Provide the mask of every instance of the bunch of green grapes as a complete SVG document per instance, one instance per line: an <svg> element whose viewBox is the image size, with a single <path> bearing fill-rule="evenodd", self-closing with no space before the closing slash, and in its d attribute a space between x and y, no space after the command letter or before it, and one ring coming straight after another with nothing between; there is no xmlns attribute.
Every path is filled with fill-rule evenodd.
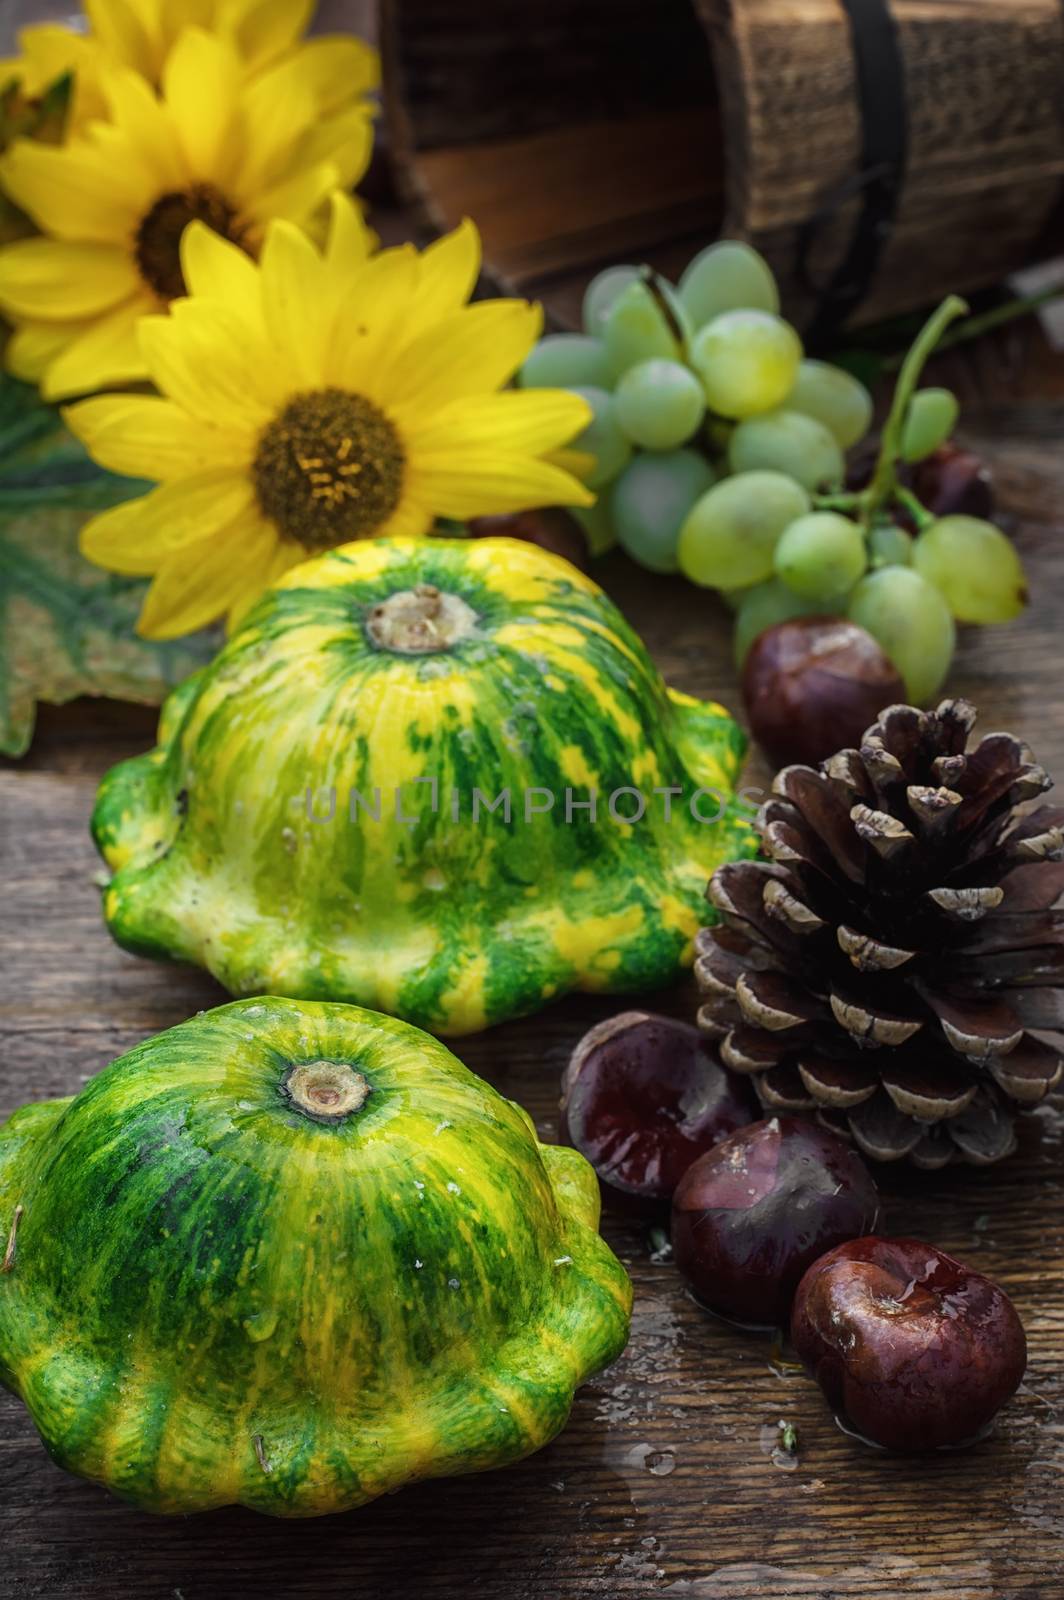
<svg viewBox="0 0 1064 1600"><path fill-rule="evenodd" d="M861 490L846 489L846 454L866 438L874 409L868 390L847 370L805 357L800 337L780 315L778 287L764 258L744 243L723 240L697 254L675 287L648 268L613 266L592 280L584 297L582 334L547 335L534 349L518 376L523 387L569 387L585 396L595 415L576 446L595 460L588 482L599 494L595 508L579 514L594 552L618 542L635 561L657 573L681 572L696 584L719 590L735 614L735 652L738 665L763 629L801 614L846 615L873 635L896 664L914 701L931 697L945 678L955 645L955 622L995 622L1015 617L1026 601L1022 569L1011 542L989 522L965 515L932 517L899 480L911 466L932 456L953 433L959 407L947 389L915 389L916 377L940 329L920 336L904 369L871 482ZM949 318L961 303L951 300L939 315Z"/></svg>

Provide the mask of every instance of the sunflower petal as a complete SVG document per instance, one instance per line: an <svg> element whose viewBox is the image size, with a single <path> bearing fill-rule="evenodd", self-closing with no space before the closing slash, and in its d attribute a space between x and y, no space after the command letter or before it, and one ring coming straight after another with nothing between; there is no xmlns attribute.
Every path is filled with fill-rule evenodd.
<svg viewBox="0 0 1064 1600"><path fill-rule="evenodd" d="M60 149L23 139L15 140L0 161L0 178L8 195L42 228L62 239L114 246L132 232L139 217L137 189L89 142L75 140Z"/></svg>
<svg viewBox="0 0 1064 1600"><path fill-rule="evenodd" d="M201 628L239 603L248 590L250 576L267 572L277 539L276 531L257 514L238 519L204 539L195 541L165 559L148 591L136 630L142 637L158 639L174 638Z"/></svg>
<svg viewBox="0 0 1064 1600"><path fill-rule="evenodd" d="M308 551L292 541L278 538L273 552L262 574L249 574L245 588L230 606L226 620L227 631L231 633L240 625L248 611L258 598L290 570L308 559Z"/></svg>
<svg viewBox="0 0 1064 1600"><path fill-rule="evenodd" d="M106 311L135 293L142 285L127 251L115 245L70 242L43 238L31 238L18 241L0 249L0 305L17 316L45 319L73 319Z"/></svg>
<svg viewBox="0 0 1064 1600"><path fill-rule="evenodd" d="M233 523L258 514L252 486L245 475L231 470L215 469L164 486L89 519L80 533L80 549L87 559L106 569L143 576L158 571L163 562L186 545L197 543Z"/></svg>
<svg viewBox="0 0 1064 1600"><path fill-rule="evenodd" d="M390 371L401 346L412 294L416 291L418 267L417 251L408 244L385 250L367 260L350 278L347 295L349 310L328 353L327 380L354 389L383 402L390 397Z"/></svg>
<svg viewBox="0 0 1064 1600"><path fill-rule="evenodd" d="M573 448L551 450L545 458L568 473L582 481L589 479L597 468L597 457L593 453Z"/></svg>
<svg viewBox="0 0 1064 1600"><path fill-rule="evenodd" d="M303 227L339 184L339 172L332 162L326 161L300 171L249 199L245 197L243 209L248 219L262 228L272 218L286 219Z"/></svg>
<svg viewBox="0 0 1064 1600"><path fill-rule="evenodd" d="M83 0L83 8L93 34L111 58L147 76L153 75L156 54L147 31L140 18L137 7L124 0Z"/></svg>
<svg viewBox="0 0 1064 1600"><path fill-rule="evenodd" d="M330 195L330 219L324 257L329 272L347 285L345 280L363 265L373 251L375 236L366 224L361 208L351 196L338 189Z"/></svg>
<svg viewBox="0 0 1064 1600"><path fill-rule="evenodd" d="M377 529L374 536L381 538L419 537L426 535L430 530L436 514L435 509L423 500L416 498L404 488L404 493L401 501L389 518Z"/></svg>
<svg viewBox="0 0 1064 1600"><path fill-rule="evenodd" d="M116 473L164 482L219 467L241 468L247 465L252 455L252 436L249 430L224 429L211 422L195 420L169 400L146 396L97 396L63 410L64 421L97 463Z"/></svg>
<svg viewBox="0 0 1064 1600"><path fill-rule="evenodd" d="M90 518L83 526L79 535L79 548L86 559L106 570L130 576L148 576L156 571L161 560L157 542L144 538L144 509L152 497L148 495L128 501Z"/></svg>
<svg viewBox="0 0 1064 1600"><path fill-rule="evenodd" d="M527 455L493 450L417 455L410 468L411 489L431 504L438 515L461 519L551 505L589 506L595 502L594 494L560 468Z"/></svg>
<svg viewBox="0 0 1064 1600"><path fill-rule="evenodd" d="M261 306L259 273L250 257L237 245L215 233L199 220L190 223L181 235L180 254L183 279L190 294L218 300L240 312L258 311Z"/></svg>
<svg viewBox="0 0 1064 1600"><path fill-rule="evenodd" d="M519 300L483 301L462 309L421 331L397 357L389 377L390 399L396 408L405 406L423 416L458 398L497 388L509 379L528 354L543 324L541 307Z"/></svg>
<svg viewBox="0 0 1064 1600"><path fill-rule="evenodd" d="M161 392L178 403L188 414L203 421L216 421L227 427L262 428L283 396L286 374L280 370L268 343L249 338L246 323L224 304L195 299L174 302L169 316L150 316L140 320L139 339L147 371Z"/></svg>
<svg viewBox="0 0 1064 1600"><path fill-rule="evenodd" d="M5 367L12 375L24 381L38 384L52 361L89 325L85 322L53 322L29 320L19 323L11 334L4 352Z"/></svg>
<svg viewBox="0 0 1064 1600"><path fill-rule="evenodd" d="M234 9L238 14L234 29L234 38L241 56L250 70L256 72L294 46L308 27L315 7L314 0L240 0Z"/></svg>
<svg viewBox="0 0 1064 1600"><path fill-rule="evenodd" d="M47 400L69 399L88 392L146 378L147 372L137 339L137 325L144 313L154 307L154 297L142 293L92 322L70 342L49 366L41 382L41 394Z"/></svg>
<svg viewBox="0 0 1064 1600"><path fill-rule="evenodd" d="M363 41L348 35L324 35L304 42L291 58L292 70L309 90L320 112L325 113L338 109L349 101L352 95L368 95L380 87L380 59L377 51Z"/></svg>
<svg viewBox="0 0 1064 1600"><path fill-rule="evenodd" d="M416 299L415 318L419 326L435 321L465 305L473 291L479 275L481 263L481 241L476 227L468 217L455 230L430 244L421 255L421 282Z"/></svg>
<svg viewBox="0 0 1064 1600"><path fill-rule="evenodd" d="M326 344L331 330L330 308L326 301L325 267L321 257L303 231L286 222L274 221L268 228L260 265L264 315L268 333L283 354L292 373L302 384L321 385Z"/></svg>
<svg viewBox="0 0 1064 1600"><path fill-rule="evenodd" d="M418 446L421 451L457 451L465 448L484 449L488 447L539 455L559 448L585 429L592 417L591 406L580 396L565 390L541 389L471 396L444 408L418 430Z"/></svg>
<svg viewBox="0 0 1064 1600"><path fill-rule="evenodd" d="M14 78L19 80L22 100L41 98L58 79L69 71L80 72L91 51L89 41L56 23L40 23L21 27L18 33L19 57L0 62L0 82L7 83Z"/></svg>
<svg viewBox="0 0 1064 1600"><path fill-rule="evenodd" d="M243 89L241 109L246 125L255 130L253 141L246 141L236 170L235 189L240 196L249 197L291 175L295 154L300 154L299 167L313 164L303 158L303 146L321 113L308 89L298 81L288 85L284 81L286 64L281 64L255 79Z"/></svg>
<svg viewBox="0 0 1064 1600"><path fill-rule="evenodd" d="M190 174L196 178L224 181L232 144L242 68L235 52L224 40L197 27L184 28L166 60L163 75L163 90Z"/></svg>
<svg viewBox="0 0 1064 1600"><path fill-rule="evenodd" d="M343 189L354 187L364 175L371 159L373 147L373 124L364 107L357 106L319 120L309 131L300 151L302 160L312 162L328 160L338 172L338 186Z"/></svg>
<svg viewBox="0 0 1064 1600"><path fill-rule="evenodd" d="M189 170L180 145L173 120L165 103L155 95L147 81L135 72L111 69L103 74L101 82L116 130L124 134L129 152L157 184L156 195L184 188L194 175Z"/></svg>

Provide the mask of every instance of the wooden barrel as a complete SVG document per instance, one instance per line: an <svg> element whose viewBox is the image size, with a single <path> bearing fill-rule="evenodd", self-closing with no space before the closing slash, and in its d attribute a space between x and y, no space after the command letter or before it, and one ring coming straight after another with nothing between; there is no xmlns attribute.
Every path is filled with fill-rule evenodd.
<svg viewBox="0 0 1064 1600"><path fill-rule="evenodd" d="M917 308L950 290L967 291L990 284L1055 247L1064 187L1064 6L1060 0L692 0L492 0L382 0L385 114L402 188L434 230L471 215L481 227L489 276L504 290L542 298L558 325L575 325L584 284L604 264L646 260L673 276L699 247L720 235L747 238L765 254L778 274L788 314L823 343L845 326Z"/></svg>

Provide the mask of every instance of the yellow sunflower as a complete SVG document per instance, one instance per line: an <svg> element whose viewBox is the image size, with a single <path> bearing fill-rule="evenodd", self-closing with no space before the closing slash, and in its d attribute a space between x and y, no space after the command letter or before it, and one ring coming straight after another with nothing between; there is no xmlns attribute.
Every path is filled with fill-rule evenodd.
<svg viewBox="0 0 1064 1600"><path fill-rule="evenodd" d="M109 114L100 75L116 65L137 71L155 87L161 86L166 58L185 26L198 26L223 38L236 51L244 76L250 77L300 51L306 61L316 57L321 113L328 114L379 86L378 54L362 41L350 36L332 36L301 43L314 9L314 0L82 0L87 32L76 31L57 22L30 25L19 31L19 57L0 62L0 87L15 80L25 100L37 100L62 76L73 74L73 93L67 132L82 131L87 121Z"/></svg>
<svg viewBox="0 0 1064 1600"><path fill-rule="evenodd" d="M550 390L498 392L524 359L542 327L540 308L517 299L466 303L478 277L480 238L470 222L419 254L410 244L372 255L358 210L346 196L335 194L326 242L320 251L296 226L277 221L268 228L260 264L200 223L190 225L181 242L182 269L192 295L140 324L141 349L161 397L106 396L67 408L65 418L99 464L120 473L162 481L160 488L91 519L82 532L82 551L103 568L153 578L137 628L147 638L174 638L227 613L231 627L260 592L293 566L324 549L369 536L426 534L436 516L459 519L553 504L588 505L594 498L560 463L548 459L587 425L591 410L576 394Z"/></svg>
<svg viewBox="0 0 1064 1600"><path fill-rule="evenodd" d="M0 249L0 308L17 324L5 358L15 375L39 383L46 398L57 399L145 378L148 372L136 338L136 321L184 293L178 243L187 224L197 217L250 254L257 254L267 222L277 217L308 226L334 188L347 186L362 174L372 147L371 121L361 100L323 115L322 94L336 67L328 51L300 50L248 80L233 44L198 27L183 29L163 65L161 94L129 69L109 69L101 78L110 121L95 121L59 149L21 139L0 160L0 183L45 234Z"/></svg>

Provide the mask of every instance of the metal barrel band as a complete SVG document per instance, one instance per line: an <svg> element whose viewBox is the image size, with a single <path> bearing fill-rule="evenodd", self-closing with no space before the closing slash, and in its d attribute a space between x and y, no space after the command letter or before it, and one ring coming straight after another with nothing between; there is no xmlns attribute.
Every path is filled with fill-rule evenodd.
<svg viewBox="0 0 1064 1600"><path fill-rule="evenodd" d="M838 185L799 230L794 263L798 280L817 297L817 306L806 332L806 341L811 349L825 346L868 293L893 226L904 177L908 138L905 74L898 30L888 0L841 0L850 21L858 104L861 118L861 153L858 171ZM856 193L863 199L846 255L825 286L814 285L810 270L810 254L822 229Z"/></svg>

